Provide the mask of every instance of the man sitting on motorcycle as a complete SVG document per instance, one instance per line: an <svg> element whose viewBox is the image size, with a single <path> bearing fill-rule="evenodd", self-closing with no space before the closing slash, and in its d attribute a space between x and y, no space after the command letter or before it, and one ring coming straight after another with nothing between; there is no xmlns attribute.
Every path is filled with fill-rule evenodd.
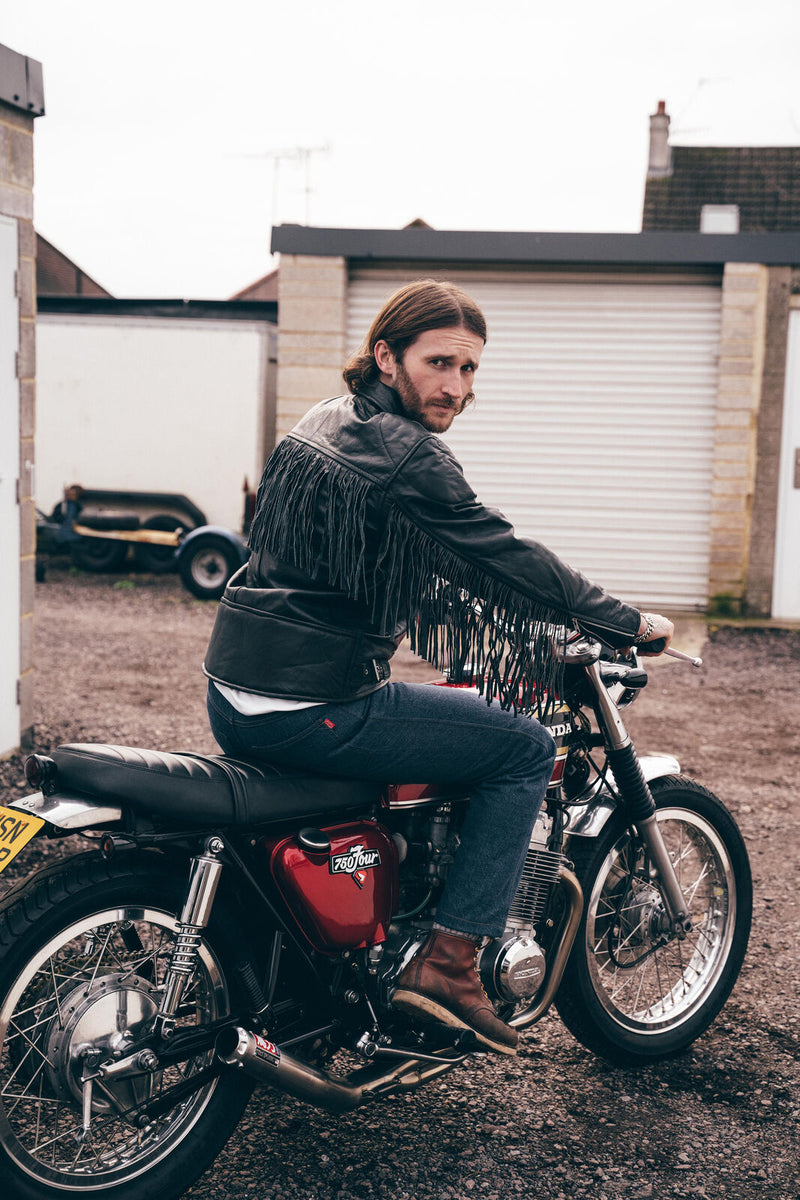
<svg viewBox="0 0 800 1200"><path fill-rule="evenodd" d="M543 708L558 685L558 657L553 652L554 628L575 622L615 647L672 637L672 623L612 598L535 541L519 538L503 515L480 504L452 453L440 437L469 403L486 336L485 318L472 298L450 283L422 279L400 289L385 304L344 374L349 393L316 405L275 449L264 468L250 538L250 561L231 579L221 603L205 662L211 728L229 755L377 781L467 784L471 800L429 937L400 977L393 1002L398 1008L472 1032L485 1049L515 1054L518 1033L499 1019L481 986L474 963L483 938L501 936L521 874L528 843L553 768L554 742L546 727L523 713ZM466 691L390 681L389 659L407 632L413 649L438 668L474 668L484 700Z"/></svg>

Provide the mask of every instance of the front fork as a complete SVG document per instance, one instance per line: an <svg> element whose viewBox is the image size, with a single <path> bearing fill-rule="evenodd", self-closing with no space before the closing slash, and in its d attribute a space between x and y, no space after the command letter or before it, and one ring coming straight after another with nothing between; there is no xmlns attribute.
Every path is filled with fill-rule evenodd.
<svg viewBox="0 0 800 1200"><path fill-rule="evenodd" d="M672 932L681 939L691 931L691 918L676 874L657 821L655 804L624 723L603 682L599 662L585 666L596 692L596 716L606 735L607 759L613 771L617 788L624 801L626 811L635 825L659 881Z"/></svg>
<svg viewBox="0 0 800 1200"><path fill-rule="evenodd" d="M223 866L220 856L224 848L222 840L212 835L206 842L203 853L193 858L187 894L176 928L176 939L165 975L163 996L159 1010L155 1018L155 1028L163 1038L168 1039L174 1033L178 1009L187 984L195 969L203 931L209 920Z"/></svg>

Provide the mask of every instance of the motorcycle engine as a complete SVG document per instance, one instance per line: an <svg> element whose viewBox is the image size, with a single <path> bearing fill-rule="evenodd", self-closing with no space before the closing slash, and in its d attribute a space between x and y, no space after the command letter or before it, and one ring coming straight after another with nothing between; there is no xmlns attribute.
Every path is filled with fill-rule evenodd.
<svg viewBox="0 0 800 1200"><path fill-rule="evenodd" d="M546 970L545 954L535 937L535 929L544 916L553 885L557 879L561 861L561 855L546 848L552 831L554 820L543 811L539 815L533 830L520 882L509 913L509 926L503 936L488 943L482 950L479 961L479 971L487 993L504 1001L515 1002L533 997L544 981Z"/></svg>
<svg viewBox="0 0 800 1200"><path fill-rule="evenodd" d="M534 996L544 979L546 965L544 952L532 936L511 931L485 946L479 959L479 971L487 993L506 1001L514 1002Z"/></svg>
<svg viewBox="0 0 800 1200"><path fill-rule="evenodd" d="M513 1004L532 999L545 981L547 963L544 950L536 939L536 932L546 917L550 898L563 862L561 854L548 848L555 824L553 819L544 809L539 815L532 833L520 881L509 911L506 930L501 936L488 942L479 953L478 968L485 989L490 998ZM402 834L394 836L401 848L400 859L406 862L405 871L415 857L409 850L416 848L419 861L414 878L418 885L444 879L459 839L449 829L450 804L442 804L433 813L413 813ZM393 923L383 944L372 952L370 972L377 977L381 1005L388 1007L392 991L401 972L425 940L430 924L426 921L424 927Z"/></svg>

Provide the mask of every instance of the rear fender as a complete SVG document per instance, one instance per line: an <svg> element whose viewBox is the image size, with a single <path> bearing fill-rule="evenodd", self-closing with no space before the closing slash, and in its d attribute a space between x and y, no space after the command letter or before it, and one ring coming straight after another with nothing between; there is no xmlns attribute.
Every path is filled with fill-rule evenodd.
<svg viewBox="0 0 800 1200"><path fill-rule="evenodd" d="M51 827L71 833L88 828L105 828L122 820L122 807L103 801L93 800L80 794L60 790L50 795L38 792L10 802L6 807L25 811L41 818Z"/></svg>

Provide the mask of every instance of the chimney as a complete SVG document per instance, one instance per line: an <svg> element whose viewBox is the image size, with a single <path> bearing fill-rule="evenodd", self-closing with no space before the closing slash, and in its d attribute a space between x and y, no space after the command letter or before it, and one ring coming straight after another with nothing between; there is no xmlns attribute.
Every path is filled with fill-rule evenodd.
<svg viewBox="0 0 800 1200"><path fill-rule="evenodd" d="M670 118L666 111L665 100L658 101L657 112L650 116L650 133L649 156L647 178L668 176L672 173L671 150L669 144L669 134Z"/></svg>

